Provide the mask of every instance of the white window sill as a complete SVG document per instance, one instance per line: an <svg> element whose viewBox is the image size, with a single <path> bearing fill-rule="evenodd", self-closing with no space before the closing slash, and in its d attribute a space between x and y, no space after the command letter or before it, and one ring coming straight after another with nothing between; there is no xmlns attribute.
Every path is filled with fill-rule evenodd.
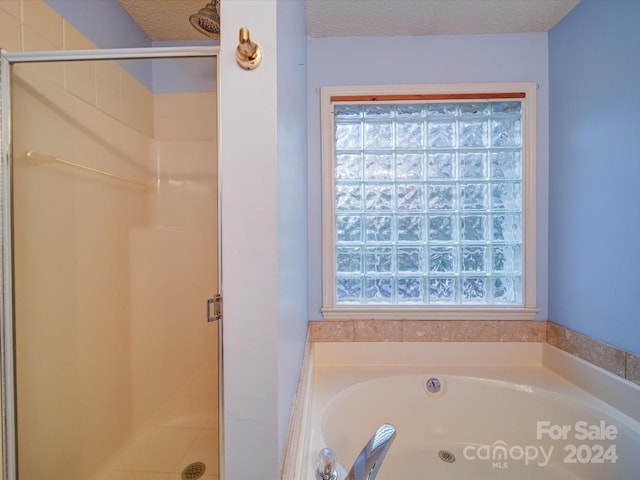
<svg viewBox="0 0 640 480"><path fill-rule="evenodd" d="M321 311L325 320L533 320L535 315L541 310L536 308L516 307L477 306L463 307L431 306L402 307L368 306L347 306L343 307L323 308Z"/></svg>

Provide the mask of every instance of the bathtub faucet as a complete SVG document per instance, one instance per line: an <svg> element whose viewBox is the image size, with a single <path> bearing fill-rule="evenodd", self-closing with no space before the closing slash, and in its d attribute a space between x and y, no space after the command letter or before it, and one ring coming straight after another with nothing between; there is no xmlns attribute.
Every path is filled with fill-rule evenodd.
<svg viewBox="0 0 640 480"><path fill-rule="evenodd" d="M375 479L386 454L396 436L396 428L390 424L382 424L374 434L365 446L355 461L345 480L373 480Z"/></svg>

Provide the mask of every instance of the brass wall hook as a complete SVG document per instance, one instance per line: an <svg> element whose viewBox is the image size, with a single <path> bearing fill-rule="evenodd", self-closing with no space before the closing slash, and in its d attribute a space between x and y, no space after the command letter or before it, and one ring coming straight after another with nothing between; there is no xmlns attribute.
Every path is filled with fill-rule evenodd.
<svg viewBox="0 0 640 480"><path fill-rule="evenodd" d="M249 31L248 29L243 27L239 32L239 44L236 50L236 59L239 66L248 70L252 70L258 67L262 60L262 54L259 45L251 41Z"/></svg>

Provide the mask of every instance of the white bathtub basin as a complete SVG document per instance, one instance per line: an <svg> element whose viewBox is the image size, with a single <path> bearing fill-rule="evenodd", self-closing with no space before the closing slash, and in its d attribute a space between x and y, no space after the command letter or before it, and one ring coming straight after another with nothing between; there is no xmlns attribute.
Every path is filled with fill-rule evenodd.
<svg viewBox="0 0 640 480"><path fill-rule="evenodd" d="M314 479L316 454L326 445L336 452L342 478L374 431L383 423L395 424L397 435L378 474L378 480L459 479L599 480L610 479L632 480L640 477L640 388L547 345L539 344L318 344L314 345L302 402L301 427L296 448L290 449L296 460L283 478L294 480ZM550 367L575 360L584 371L572 382L560 375ZM590 382L601 388L607 385L612 398L605 401L588 391ZM425 384L431 378L437 378L441 385L439 393L429 392ZM446 459L456 458L452 463L445 462L438 454L443 451Z"/></svg>

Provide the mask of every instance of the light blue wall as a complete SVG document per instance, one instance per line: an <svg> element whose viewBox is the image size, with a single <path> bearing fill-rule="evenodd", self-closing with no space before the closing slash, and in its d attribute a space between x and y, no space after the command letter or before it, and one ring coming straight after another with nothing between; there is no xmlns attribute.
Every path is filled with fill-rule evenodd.
<svg viewBox="0 0 640 480"><path fill-rule="evenodd" d="M331 85L360 85L487 82L536 82L539 86L537 94L537 305L542 309L537 318L547 319L548 149L548 62L546 33L523 34L434 36L414 37L334 38L310 39L308 49L309 152L308 157L309 183L309 319L319 320L322 297L321 248L321 156L319 87Z"/></svg>
<svg viewBox="0 0 640 480"><path fill-rule="evenodd" d="M584 0L549 33L550 69L550 136L549 319L566 327L640 354L640 294L639 290L640 254L640 152L638 148L640 99L640 2L628 0Z"/></svg>
<svg viewBox="0 0 640 480"><path fill-rule="evenodd" d="M278 137L278 322L278 378L279 454L281 459L286 441L289 420L306 341L307 323L307 239L305 226L307 222L307 170L306 166L307 136L306 72L307 62L307 50L304 2L281 1L277 2L277 45L278 67L277 73L278 109L277 121Z"/></svg>
<svg viewBox="0 0 640 480"><path fill-rule="evenodd" d="M200 92L215 91L217 76L215 59L209 57L203 58L164 59L152 61L152 86L151 91L155 93ZM205 41L199 42L153 42L152 47L201 46L219 44L219 41Z"/></svg>

